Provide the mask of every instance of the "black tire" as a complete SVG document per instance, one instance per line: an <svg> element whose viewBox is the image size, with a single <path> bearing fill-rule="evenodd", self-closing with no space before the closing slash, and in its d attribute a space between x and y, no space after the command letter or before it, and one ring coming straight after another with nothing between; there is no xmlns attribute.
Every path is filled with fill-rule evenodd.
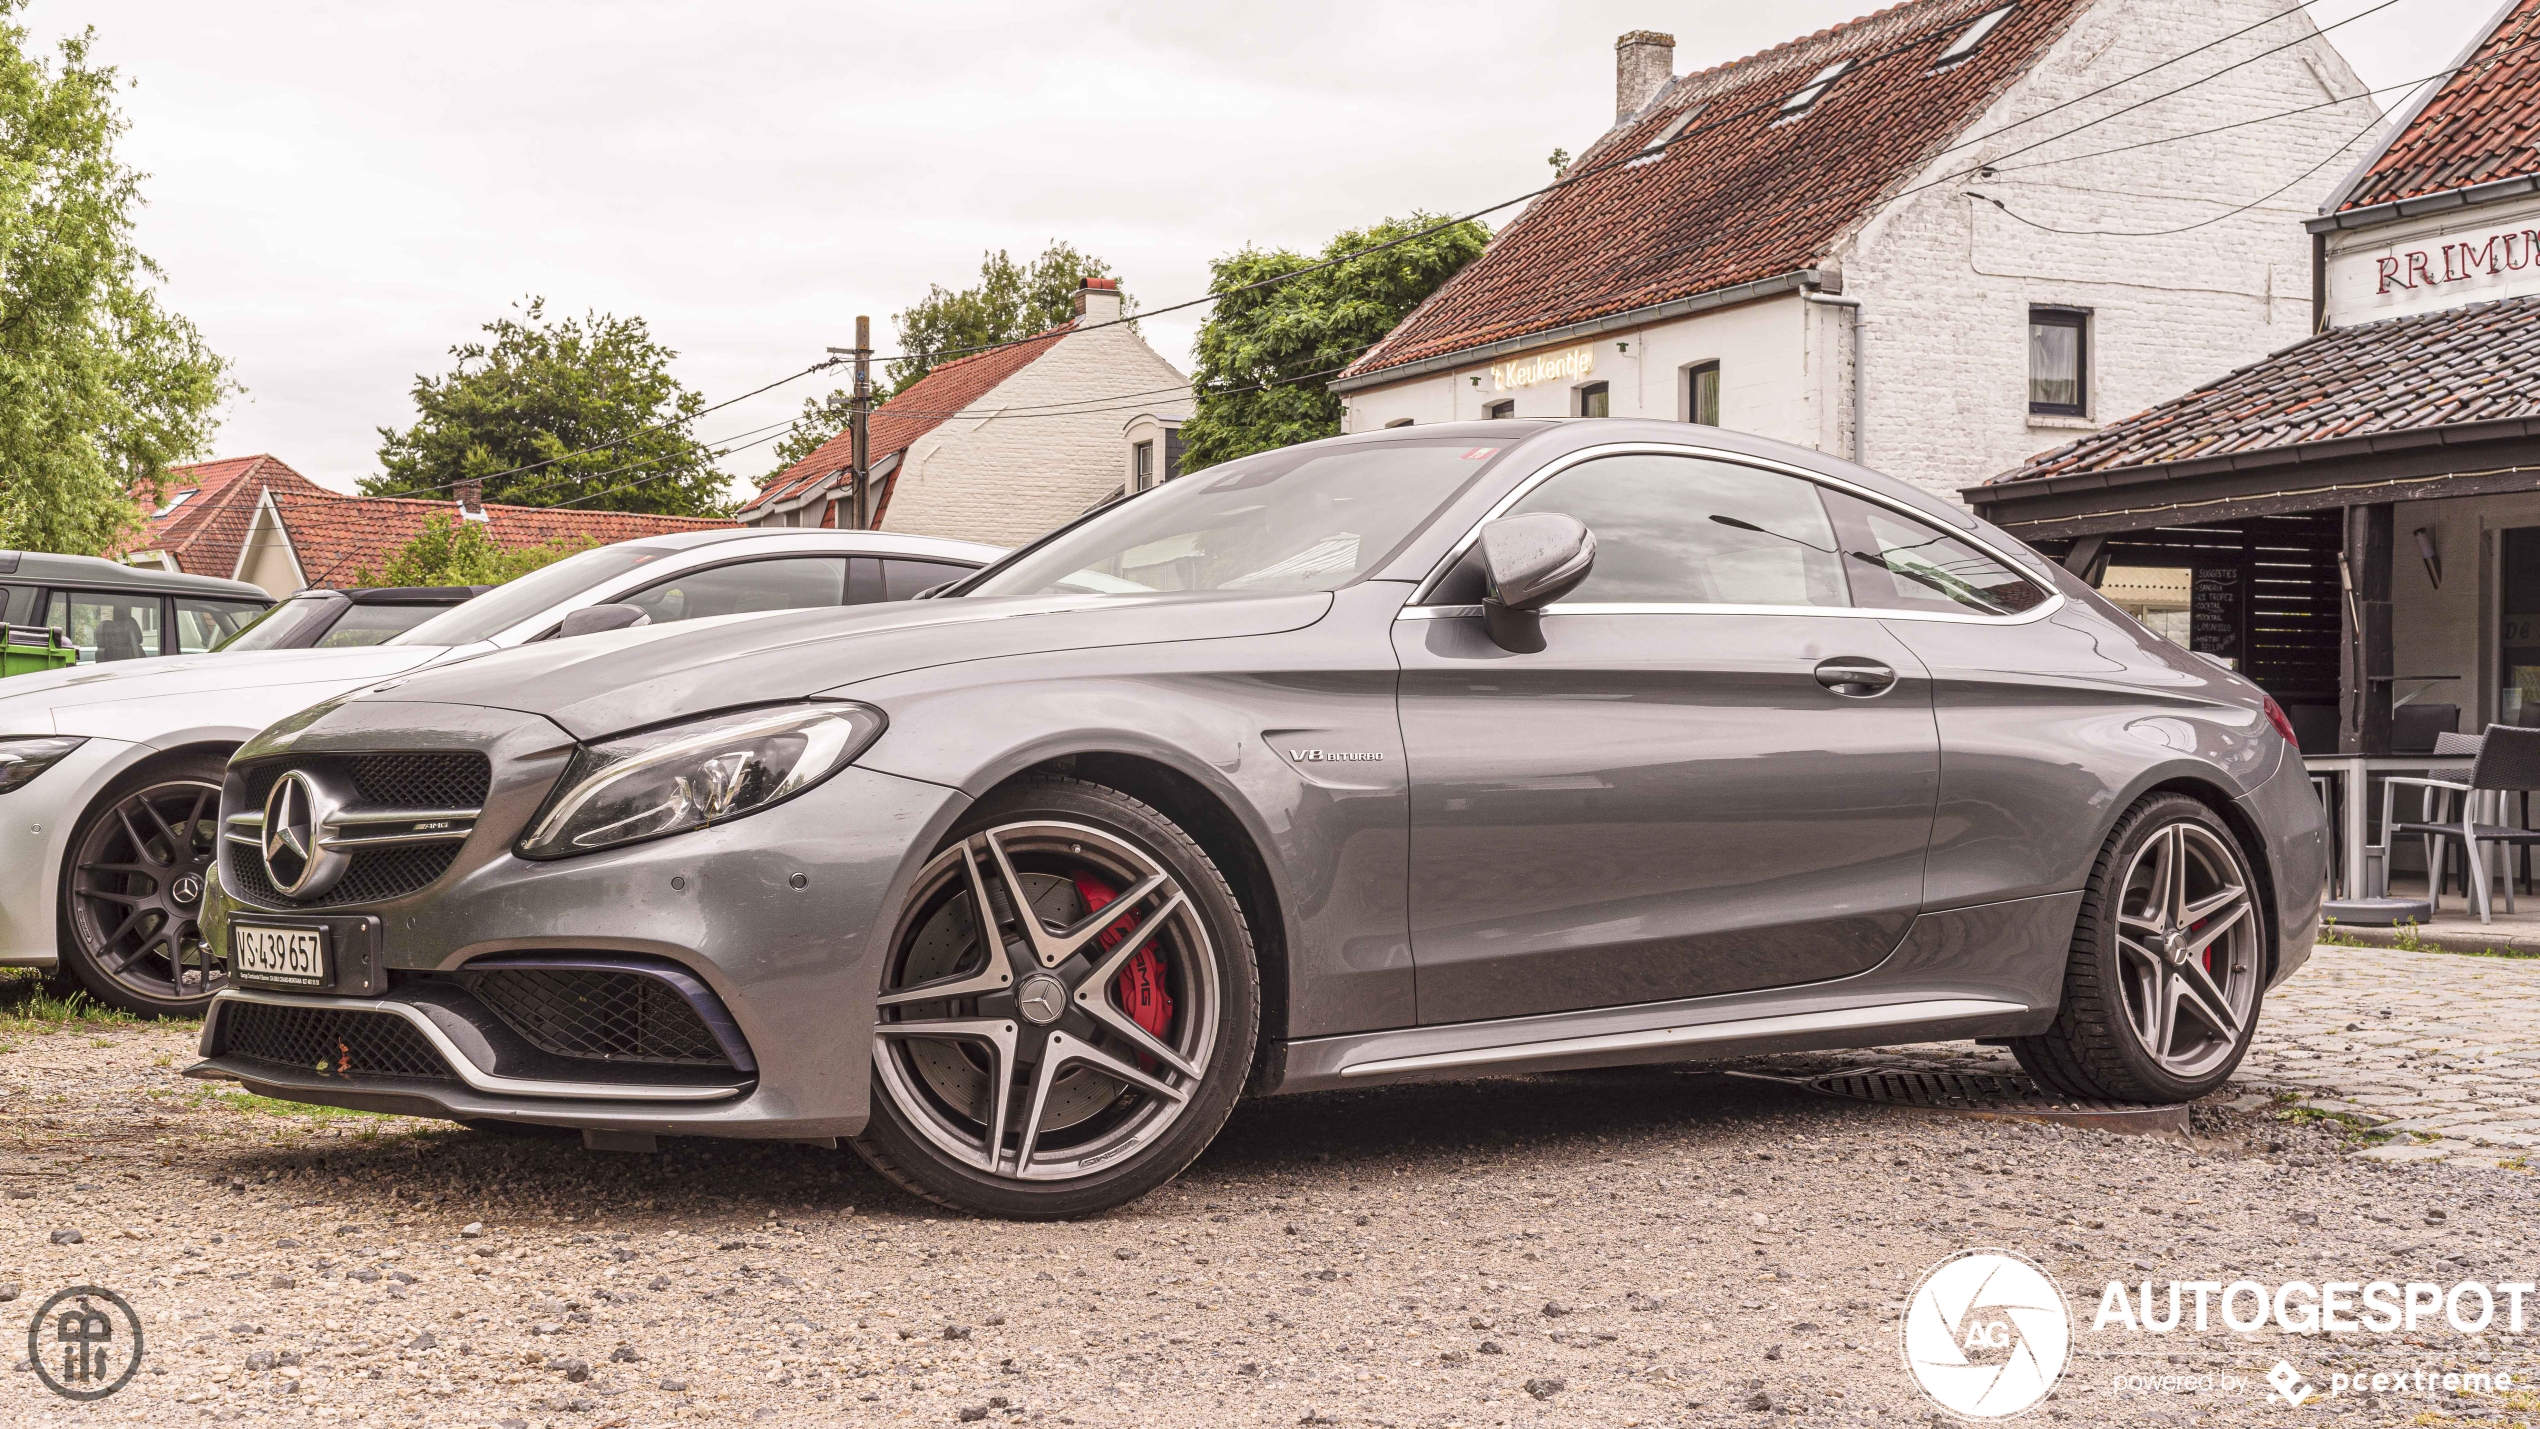
<svg viewBox="0 0 2540 1429"><path fill-rule="evenodd" d="M217 853L220 787L226 758L199 752L150 762L117 779L84 811L70 833L57 897L57 951L62 977L106 1005L149 1017L197 1017L226 981L226 954L203 947L198 922L204 880Z"/></svg>
<svg viewBox="0 0 2540 1429"><path fill-rule="evenodd" d="M989 794L947 837L936 863L996 831L1052 822L1093 830L1129 846L1162 870L1186 898L1187 915L1160 907L1150 947L1173 942L1179 958L1207 960L1213 1017L1177 1034L1191 1039L1182 1049L1201 1073L1159 1132L1087 1173L1056 1181L1023 1181L1019 1151L1016 1175L1008 1176L956 1155L917 1122L927 1104L913 1076L887 1084L885 1060L909 1045L877 1035L869 1123L850 1144L877 1172L916 1195L957 1210L1020 1220L1066 1219L1101 1213L1138 1198L1178 1175L1205 1149L1225 1123L1250 1073L1259 1021L1259 977L1249 925L1224 876L1200 845L1160 811L1113 788L1066 777L1030 777ZM927 924L922 882L881 964L887 990ZM986 1004L986 1014L1017 1023L1025 1014L996 1012L993 993L975 1003L944 1002L945 1009ZM1013 1005L1037 972L1037 964L1018 961ZM1020 1077L1028 1096L1032 1066L1007 1066L1009 1087ZM1002 1063L981 1054L983 1085ZM1088 987L1103 996L1102 983L1087 980L1071 989L1080 999ZM1121 1082L1120 1104L1146 1095ZM1000 1136L992 1159L1002 1167L1006 1140ZM902 986L927 986L944 979L922 977ZM917 1110L901 1105L903 1094L917 1098ZM1187 934L1193 919L1204 938ZM1054 1041L1064 1024L1045 1029ZM1090 910L1076 926L1090 928Z"/></svg>
<svg viewBox="0 0 2540 1429"><path fill-rule="evenodd" d="M2075 927L2057 1017L2046 1033L2011 1040L2011 1050L2034 1079L2053 1092L2080 1099L2171 1104L2194 1100L2223 1085L2244 1056L2254 1032L2264 992L2267 934L2261 890L2239 838L2210 807L2183 794L2154 794L2139 801L2119 820L2091 870ZM2164 857L2154 842L2164 838L2187 867L2174 902L2183 907L2224 898L2223 885L2209 881L2201 897L2187 891L2192 878L2218 879L2226 869L2244 895L2240 912L2225 905L2203 921L2172 919L2191 948L2200 932L2214 931L2209 947L2180 957L2148 925L2143 860ZM2183 1005L2175 1029L2147 1035L2148 1011L2166 996L2165 976L2224 1015L2215 1018ZM2165 1039L2170 1055L2157 1054L2150 1042Z"/></svg>

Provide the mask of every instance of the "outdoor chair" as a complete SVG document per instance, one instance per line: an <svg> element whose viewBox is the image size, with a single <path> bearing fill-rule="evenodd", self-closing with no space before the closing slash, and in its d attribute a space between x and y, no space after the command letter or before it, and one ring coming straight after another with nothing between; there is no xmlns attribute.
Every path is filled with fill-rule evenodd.
<svg viewBox="0 0 2540 1429"><path fill-rule="evenodd" d="M2435 752L2439 756L2467 752L2461 747L2475 738L2475 755L2468 769L2437 768L2426 777L2389 777L2383 783L2384 870L2388 849L2400 835L2422 836L2427 846L2429 902L2439 914L2441 888L2452 840L2463 844L2469 898L2483 923L2491 922L2490 886L2498 873L2491 850L2540 844L2540 831L2479 820L2502 818L2502 795L2540 789L2540 729L2490 724L2484 737L2439 736ZM2401 784L2424 790L2428 805L2420 822L2394 823L2394 795ZM2513 878L2506 868L2505 888L2508 911L2515 911Z"/></svg>
<svg viewBox="0 0 2540 1429"><path fill-rule="evenodd" d="M2390 747L2393 754L2415 754L2436 751L2439 736L2457 733L2460 709L2456 704L2412 703L2393 709Z"/></svg>

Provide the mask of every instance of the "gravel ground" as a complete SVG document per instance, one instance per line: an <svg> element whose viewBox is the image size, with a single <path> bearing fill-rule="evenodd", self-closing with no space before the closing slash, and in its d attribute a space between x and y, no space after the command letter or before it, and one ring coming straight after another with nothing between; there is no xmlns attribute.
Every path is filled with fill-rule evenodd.
<svg viewBox="0 0 2540 1429"><path fill-rule="evenodd" d="M689 1423L1520 1426L1919 1422L1932 1418L1899 1359L1899 1309L1926 1268L1967 1246L2005 1246L2036 1258L2062 1285L2085 1328L2107 1279L2535 1278L2534 1179L2510 1168L2358 1160L2352 1127L2234 1087L2198 1108L2193 1142L1886 1110L1711 1070L1658 1069L1479 1081L1251 1102L1190 1174L1146 1201L1094 1222L1029 1227L956 1217L898 1194L842 1150L692 1141L646 1157L371 1115L313 1115L180 1079L190 1028L15 1025L0 1045L0 1273L24 1314L58 1287L85 1281L121 1290L146 1321L151 1352L131 1388L93 1407L59 1402L24 1372L0 1385L0 1419L31 1424L325 1421L604 1429ZM2088 1335L2044 1413L2083 1424L2523 1422L2534 1406L2417 1395L2270 1405L2262 1375L2282 1358L2322 1385L2340 1358L2316 1338ZM2532 1338L2441 1333L2373 1346L2377 1359L2540 1372ZM2237 1374L2241 1384L2202 1394L2122 1392L2115 1375ZM1964 1047L1903 1049L1918 1060L1972 1067L1998 1055ZM1802 1057L1749 1067L1789 1074L1852 1060Z"/></svg>

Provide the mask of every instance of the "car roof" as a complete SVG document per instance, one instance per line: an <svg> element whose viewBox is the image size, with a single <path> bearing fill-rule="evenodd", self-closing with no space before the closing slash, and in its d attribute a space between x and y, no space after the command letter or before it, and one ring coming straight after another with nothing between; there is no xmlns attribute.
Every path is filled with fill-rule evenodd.
<svg viewBox="0 0 2540 1429"><path fill-rule="evenodd" d="M411 605L453 605L462 603L494 587L488 585L463 586L323 588L329 593L346 595L354 604Z"/></svg>
<svg viewBox="0 0 2540 1429"><path fill-rule="evenodd" d="M246 582L133 566L93 557L38 552L0 551L0 579L33 584L148 590L161 593L243 598L269 603L274 599L260 587Z"/></svg>
<svg viewBox="0 0 2540 1429"><path fill-rule="evenodd" d="M972 542L898 532L843 530L828 528L743 528L673 534L625 543L630 549L663 553L686 552L723 545L749 545L753 554L800 550L805 552L865 554L986 564L1006 554L1005 548Z"/></svg>

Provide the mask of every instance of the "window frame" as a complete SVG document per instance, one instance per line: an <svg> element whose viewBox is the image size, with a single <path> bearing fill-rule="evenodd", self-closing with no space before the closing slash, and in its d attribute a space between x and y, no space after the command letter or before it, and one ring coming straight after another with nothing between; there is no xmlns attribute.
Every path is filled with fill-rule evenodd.
<svg viewBox="0 0 2540 1429"><path fill-rule="evenodd" d="M2045 591L2047 598L2028 609L2008 615L1855 605L1839 607L1717 604L1688 602L1624 604L1557 602L1545 608L1544 614L1776 616L1790 618L1901 620L1995 626L2023 625L2043 620L2064 607L2067 598L2055 582L1981 533L1944 524L1892 497L1835 475L1746 453L1684 443L1618 442L1589 447L1551 460L1494 500L1423 579L1395 619L1420 620L1479 616L1480 605L1426 603L1469 554L1483 526L1501 516L1539 486L1577 465L1610 456L1644 454L1683 456L1741 466L1796 479L1845 494L1963 543L1998 561Z"/></svg>
<svg viewBox="0 0 2540 1429"><path fill-rule="evenodd" d="M1156 442L1151 439L1131 444L1131 491L1141 491L1149 489L1156 484L1155 463Z"/></svg>
<svg viewBox="0 0 2540 1429"><path fill-rule="evenodd" d="M1932 67L1934 74L1953 68L1974 57L2008 19L2019 5L2015 2L2002 4L1971 19L1944 48Z"/></svg>
<svg viewBox="0 0 2540 1429"><path fill-rule="evenodd" d="M1612 414L1610 381L1601 380L1580 384L1573 389L1573 415L1582 418L1610 419ZM1590 401L1596 398L1604 399L1606 410L1602 413L1590 413L1586 409Z"/></svg>
<svg viewBox="0 0 2540 1429"><path fill-rule="evenodd" d="M1718 360L1708 360L1687 365L1683 370L1684 415L1683 420L1690 424L1717 427L1721 425L1720 414L1721 397L1720 382L1722 363ZM1712 397L1713 417L1706 423L1700 415L1698 388L1701 378L1707 374L1714 379Z"/></svg>
<svg viewBox="0 0 2540 1429"><path fill-rule="evenodd" d="M1509 420L1515 417L1515 399L1511 397L1489 401L1483 404L1483 420Z"/></svg>
<svg viewBox="0 0 2540 1429"><path fill-rule="evenodd" d="M2027 413L2032 416L2087 417L2091 398L2092 310L2061 305L2030 304L2023 336L2024 354L2034 334L2030 331L2040 326L2069 328L2075 335L2075 401L2069 404L2038 401L2033 395L2037 378L2032 356L2025 379L2028 388Z"/></svg>

